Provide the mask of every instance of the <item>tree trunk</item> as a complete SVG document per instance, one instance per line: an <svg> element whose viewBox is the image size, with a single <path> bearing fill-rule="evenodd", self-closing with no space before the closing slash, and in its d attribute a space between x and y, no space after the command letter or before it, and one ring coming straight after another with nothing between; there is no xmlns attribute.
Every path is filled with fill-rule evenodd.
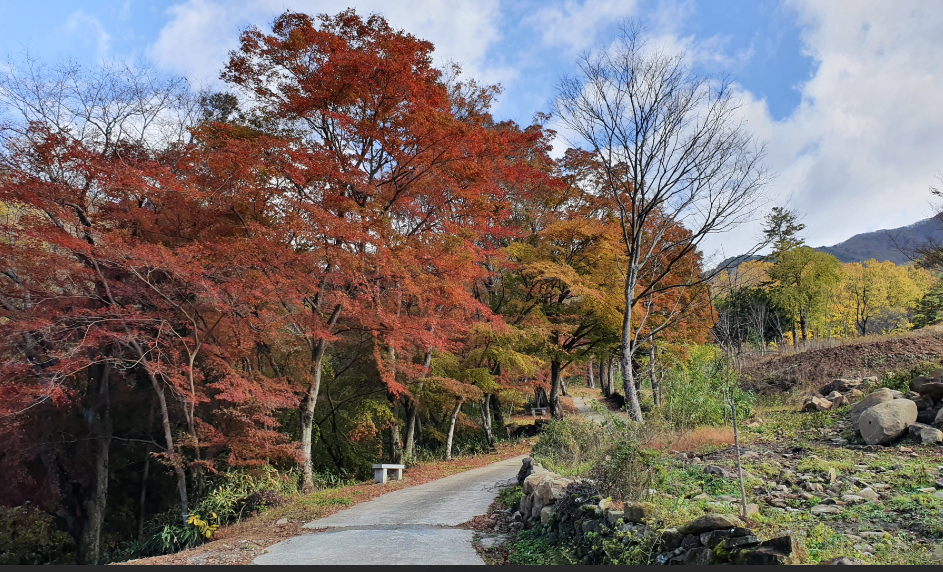
<svg viewBox="0 0 943 572"><path fill-rule="evenodd" d="M491 398L491 394L484 394L479 404L482 420L482 425L489 447L493 449L495 444L492 428L492 418L490 398Z"/></svg>
<svg viewBox="0 0 943 572"><path fill-rule="evenodd" d="M144 532L146 497L146 491L147 479L149 474L150 456L150 447L147 445L145 452L145 458L144 467L141 484L141 488L139 500L138 538L138 542L143 542Z"/></svg>
<svg viewBox="0 0 943 572"><path fill-rule="evenodd" d="M452 446L456 421L462 405L463 399L459 397L456 397L455 405L451 415L449 428L446 445L446 459L447 461L452 459Z"/></svg>
<svg viewBox="0 0 943 572"><path fill-rule="evenodd" d="M109 475L109 457L113 426L110 413L110 398L109 379L111 371L111 363L107 361L92 368L97 372L93 376L89 390L92 405L86 414L91 434L94 440L94 479L91 492L83 501L84 517L77 545L77 561L81 564L98 564L100 557L100 545L101 533L107 502Z"/></svg>
<svg viewBox="0 0 943 572"><path fill-rule="evenodd" d="M302 469L302 491L311 492L314 487L312 451L312 439L314 412L317 402L322 375L322 367L327 345L327 340L319 339L312 349L310 372L312 376L312 381L302 400L300 407L301 435L301 458L300 462ZM338 305L334 309L327 324L329 330L336 324L342 308Z"/></svg>
<svg viewBox="0 0 943 572"><path fill-rule="evenodd" d="M161 412L165 441L168 453L173 460L175 473L177 478L177 486L178 492L181 502L181 515L183 523L186 523L189 513L186 480L183 464L183 459L175 450L165 396L162 387L156 379L156 376L152 376L152 384L157 394Z"/></svg>
<svg viewBox="0 0 943 572"><path fill-rule="evenodd" d="M183 458L176 452L166 399L162 385L150 366L145 352L137 340L132 340L131 345L137 354L140 362L142 364L156 394L161 414L161 422L165 441L166 453L173 464L174 471L177 479L177 488L181 503L181 513L182 521L185 525L189 514L186 480Z"/></svg>
<svg viewBox="0 0 943 572"><path fill-rule="evenodd" d="M414 453L416 429L418 421L418 416L419 404L415 396L412 398L407 398L405 403L407 418L407 434L404 455L404 459L408 461L412 459ZM432 349L429 349L424 356L422 377L425 378L431 369ZM419 392L423 387L423 382L419 382Z"/></svg>
<svg viewBox="0 0 943 572"><path fill-rule="evenodd" d="M591 356L588 363L588 371L587 386L591 389L595 389L594 375L593 360L592 356Z"/></svg>
<svg viewBox="0 0 943 572"><path fill-rule="evenodd" d="M406 439L403 457L407 461L412 459L414 450L416 426L416 421L418 409L418 403L413 399L407 397L404 404L406 409L406 429L407 427Z"/></svg>
<svg viewBox="0 0 943 572"><path fill-rule="evenodd" d="M635 357L635 342L632 337L632 296L635 289L627 286L634 284L627 280L626 297L626 305L621 336L622 341L621 348L621 360L623 380L623 386L629 406L628 410L632 419L637 422L642 423L642 415L635 386L633 362Z"/></svg>
<svg viewBox="0 0 943 572"><path fill-rule="evenodd" d="M623 351L622 361L623 383L623 388L628 402L628 406L627 410L633 421L642 422L642 415L635 382L635 373L632 368L630 350L627 349Z"/></svg>
<svg viewBox="0 0 943 572"><path fill-rule="evenodd" d="M391 463L398 464L402 464L403 458L403 447L400 427L396 424L391 424L388 429L390 443Z"/></svg>
<svg viewBox="0 0 943 572"><path fill-rule="evenodd" d="M808 339L807 322L806 318L804 314L800 314L800 326L803 345L805 345L805 343Z"/></svg>
<svg viewBox="0 0 943 572"><path fill-rule="evenodd" d="M612 358L609 365L608 370L608 380L609 390L610 396L616 392L615 379L615 374L619 365L618 361Z"/></svg>
<svg viewBox="0 0 943 572"><path fill-rule="evenodd" d="M491 401L491 408L494 420L494 422L499 426L503 426L507 424L504 418L504 414L502 410L502 405L499 397L497 393L492 393L490 401Z"/></svg>
<svg viewBox="0 0 943 572"><path fill-rule="evenodd" d="M612 391L611 382L610 384L611 376L610 371L611 359L607 357L608 358L600 359L599 368L599 376L602 393L605 398L610 398Z"/></svg>
<svg viewBox="0 0 943 572"><path fill-rule="evenodd" d="M650 360L650 373L653 397L654 404L656 407L661 405L660 386L657 376L656 358L657 354L657 349L654 340L651 345L649 354Z"/></svg>
<svg viewBox="0 0 943 572"><path fill-rule="evenodd" d="M551 360L551 392L549 402L551 417L555 419L563 419L563 412L560 400L562 378L561 363L557 360Z"/></svg>

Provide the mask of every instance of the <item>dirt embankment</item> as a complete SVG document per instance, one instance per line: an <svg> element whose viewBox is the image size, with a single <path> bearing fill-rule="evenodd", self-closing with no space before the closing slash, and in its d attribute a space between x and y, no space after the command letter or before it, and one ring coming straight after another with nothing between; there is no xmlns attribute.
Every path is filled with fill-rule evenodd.
<svg viewBox="0 0 943 572"><path fill-rule="evenodd" d="M908 336L867 340L830 347L810 350L794 354L773 356L745 363L742 370L741 383L745 388L759 393L770 394L787 391L796 386L819 388L837 377L852 377L881 376L884 372L913 367L924 362L938 362L943 360L943 332L919 332Z"/></svg>

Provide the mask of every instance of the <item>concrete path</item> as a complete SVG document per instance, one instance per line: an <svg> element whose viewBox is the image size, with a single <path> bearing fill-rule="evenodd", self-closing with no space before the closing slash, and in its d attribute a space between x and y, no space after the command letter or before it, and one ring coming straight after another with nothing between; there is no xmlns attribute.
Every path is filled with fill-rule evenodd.
<svg viewBox="0 0 943 572"><path fill-rule="evenodd" d="M269 547L265 553L254 560L255 564L386 564L455 565L484 564L472 546L473 530L451 528L485 513L500 489L515 483L523 456L510 459L424 484L388 493L329 516L306 524L303 528L316 529L328 528L327 531L295 537Z"/></svg>
<svg viewBox="0 0 943 572"><path fill-rule="evenodd" d="M598 413L592 408L591 404L595 399L588 397L580 397L575 395L572 397L574 405L582 416L587 419L594 422L601 423L605 418L599 413Z"/></svg>

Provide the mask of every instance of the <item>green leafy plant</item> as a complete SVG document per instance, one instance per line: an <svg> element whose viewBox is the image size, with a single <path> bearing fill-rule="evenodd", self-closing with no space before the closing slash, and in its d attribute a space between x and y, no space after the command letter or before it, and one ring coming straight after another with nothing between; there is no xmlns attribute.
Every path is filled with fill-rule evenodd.
<svg viewBox="0 0 943 572"><path fill-rule="evenodd" d="M210 513L210 517L218 521L215 523L211 523L207 520L202 519L199 515L191 513L188 518L187 523L197 529L201 537L206 539L210 539L220 526L217 515L214 513Z"/></svg>
<svg viewBox="0 0 943 572"><path fill-rule="evenodd" d="M731 411L725 400L726 373L724 369L723 353L716 346L703 345L688 347L689 357L676 363L670 370L663 381L664 403L656 412L678 428L688 428L706 425L724 425L730 423ZM729 385L729 395L737 410L738 418L745 419L751 415L755 398L752 394L741 389L733 377Z"/></svg>
<svg viewBox="0 0 943 572"><path fill-rule="evenodd" d="M297 493L297 476L294 470L287 472L280 472L269 464L253 472L232 470L222 474L218 477L216 485L206 496L200 504L199 514L213 514L218 523L223 524L237 520L254 512L281 504L285 498Z"/></svg>
<svg viewBox="0 0 943 572"><path fill-rule="evenodd" d="M75 544L71 536L56 527L52 516L36 508L28 506L10 508L0 506L0 565L70 564L74 563Z"/></svg>

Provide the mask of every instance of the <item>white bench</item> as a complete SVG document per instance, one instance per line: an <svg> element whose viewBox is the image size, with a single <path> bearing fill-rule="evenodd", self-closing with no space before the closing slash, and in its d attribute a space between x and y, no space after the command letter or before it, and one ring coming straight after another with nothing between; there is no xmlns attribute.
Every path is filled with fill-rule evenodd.
<svg viewBox="0 0 943 572"><path fill-rule="evenodd" d="M392 470L391 480L401 480L402 476L402 472L405 466L401 464L375 464L373 467L375 474L375 483L381 484L388 482L387 472Z"/></svg>
<svg viewBox="0 0 943 572"><path fill-rule="evenodd" d="M548 409L544 407L540 407L538 408L533 408L531 409L532 413L532 417L536 417L538 413L536 412L539 412L539 414L542 418L546 413L546 409Z"/></svg>

